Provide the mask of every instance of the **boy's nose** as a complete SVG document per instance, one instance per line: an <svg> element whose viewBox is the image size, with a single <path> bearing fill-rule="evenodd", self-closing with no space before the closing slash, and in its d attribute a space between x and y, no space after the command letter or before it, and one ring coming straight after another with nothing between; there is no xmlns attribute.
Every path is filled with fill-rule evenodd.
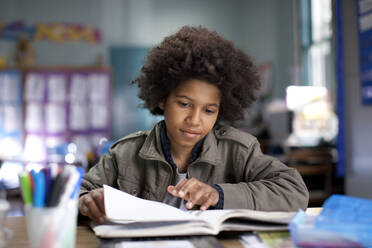
<svg viewBox="0 0 372 248"><path fill-rule="evenodd" d="M198 125L200 122L200 111L198 110L194 110L190 112L188 119L189 124L194 125Z"/></svg>

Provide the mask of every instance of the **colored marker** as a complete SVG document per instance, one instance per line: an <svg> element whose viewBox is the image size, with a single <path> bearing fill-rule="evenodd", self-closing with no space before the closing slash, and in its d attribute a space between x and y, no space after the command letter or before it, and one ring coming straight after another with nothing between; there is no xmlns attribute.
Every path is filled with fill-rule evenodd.
<svg viewBox="0 0 372 248"><path fill-rule="evenodd" d="M46 167L42 169L43 175L44 173L45 183L45 206L48 201L50 196L51 186L51 171L50 167Z"/></svg>
<svg viewBox="0 0 372 248"><path fill-rule="evenodd" d="M75 198L78 194L80 189L82 178L84 174L84 169L80 167L78 167L77 170L79 174L79 178L71 195L70 198L71 199Z"/></svg>
<svg viewBox="0 0 372 248"><path fill-rule="evenodd" d="M28 172L29 176L30 186L32 193L34 192L34 180L33 175L35 172L36 171L33 170L29 171L29 174Z"/></svg>
<svg viewBox="0 0 372 248"><path fill-rule="evenodd" d="M33 173L34 183L34 192L33 196L34 196L33 206L36 207L43 207L45 203L45 180L44 173L41 171Z"/></svg>
<svg viewBox="0 0 372 248"><path fill-rule="evenodd" d="M67 178L66 177L65 173L59 173L55 179L53 183L53 186L51 190L51 193L49 201L49 206L56 206L58 203L60 198L61 192L63 192L64 185Z"/></svg>
<svg viewBox="0 0 372 248"><path fill-rule="evenodd" d="M80 177L80 173L77 171L75 167L66 166L64 169L67 175L68 175L68 179L65 185L64 190L61 196L60 197L59 204L63 204L67 202L70 198L72 194L73 193L77 183L78 183Z"/></svg>
<svg viewBox="0 0 372 248"><path fill-rule="evenodd" d="M30 182L29 178L29 174L25 171L22 171L19 175L21 187L22 194L24 202L27 205L31 205L32 203L32 194Z"/></svg>

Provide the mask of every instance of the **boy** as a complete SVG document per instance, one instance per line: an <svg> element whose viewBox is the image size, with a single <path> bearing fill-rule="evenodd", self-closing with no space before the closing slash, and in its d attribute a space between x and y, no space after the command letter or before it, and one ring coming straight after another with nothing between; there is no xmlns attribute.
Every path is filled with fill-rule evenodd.
<svg viewBox="0 0 372 248"><path fill-rule="evenodd" d="M138 132L123 138L115 143L106 156L84 176L80 193L79 206L80 213L89 217L100 224L104 222L103 184L107 184L129 193L145 199L160 201L184 209L200 208L201 210L212 209L247 208L251 209L285 211L306 209L308 201L308 191L299 173L294 168L289 168L276 159L262 154L259 144L254 137L221 123L221 121L235 121L243 118L243 109L249 106L255 99L260 85L255 67L247 55L216 33L201 27L186 27L182 28L175 34L165 38L161 44L150 51L139 77L133 82L138 84L140 98L144 100L144 106L154 114L164 115L164 120L155 125L150 132Z"/></svg>

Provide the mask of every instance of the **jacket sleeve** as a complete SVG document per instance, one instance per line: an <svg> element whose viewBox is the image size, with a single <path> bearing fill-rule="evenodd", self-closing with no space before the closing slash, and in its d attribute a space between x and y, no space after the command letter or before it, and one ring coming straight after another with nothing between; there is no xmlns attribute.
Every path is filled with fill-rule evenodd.
<svg viewBox="0 0 372 248"><path fill-rule="evenodd" d="M82 184L80 189L79 196L80 196L92 190L103 187L103 183L111 186L116 187L117 177L118 173L117 166L115 160L113 156L110 151L110 153L101 157L100 161L87 172L84 176L82 180Z"/></svg>
<svg viewBox="0 0 372 248"><path fill-rule="evenodd" d="M251 145L249 149L240 150L240 161L237 159L236 170L242 176L240 182L233 184L217 184L223 189L224 197L224 209L240 208L244 208L265 211L296 211L299 209L306 209L308 203L309 193L305 184L301 176L296 169L288 167L275 158L262 154L258 141L256 139Z"/></svg>

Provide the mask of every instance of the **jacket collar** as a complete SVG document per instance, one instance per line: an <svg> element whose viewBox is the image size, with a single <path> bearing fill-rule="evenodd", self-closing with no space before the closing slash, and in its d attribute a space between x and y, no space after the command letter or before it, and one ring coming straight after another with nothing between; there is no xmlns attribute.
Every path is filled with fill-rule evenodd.
<svg viewBox="0 0 372 248"><path fill-rule="evenodd" d="M157 160L167 162L164 155L161 140L161 133L164 125L164 121L160 121L162 122L158 122L148 134L143 145L142 146L139 152L139 156L144 159L151 160ZM214 165L218 165L221 164L222 159L217 147L217 140L213 129L205 136L202 149L200 155L193 163L203 162Z"/></svg>

